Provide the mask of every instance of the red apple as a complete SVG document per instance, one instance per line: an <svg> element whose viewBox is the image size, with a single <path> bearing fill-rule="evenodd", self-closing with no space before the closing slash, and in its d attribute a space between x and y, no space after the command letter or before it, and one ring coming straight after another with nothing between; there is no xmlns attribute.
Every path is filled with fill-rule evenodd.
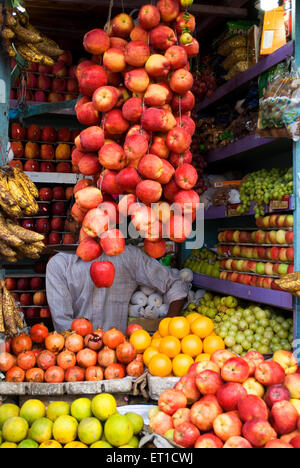
<svg viewBox="0 0 300 468"><path fill-rule="evenodd" d="M268 387L267 391L265 394L265 400L269 408L271 409L275 403L282 401L290 401L291 397L289 390L282 385L273 385L269 387Z"/></svg>
<svg viewBox="0 0 300 468"><path fill-rule="evenodd" d="M199 437L196 442L194 448L213 449L222 449L223 447L223 443L218 437L213 434L208 433Z"/></svg>
<svg viewBox="0 0 300 468"><path fill-rule="evenodd" d="M269 422L263 419L253 419L253 420L246 422L244 426L242 431L244 436L254 447L259 448L264 447L270 440L276 439L277 435L275 431L272 427Z"/></svg>
<svg viewBox="0 0 300 468"><path fill-rule="evenodd" d="M113 285L115 276L115 266L110 262L106 262L96 261L91 264L90 272L91 278L97 288L109 288Z"/></svg>
<svg viewBox="0 0 300 468"><path fill-rule="evenodd" d="M298 418L299 418L298 413L295 407L288 401L283 400L275 403L274 404L271 411L271 417L272 425L276 432L281 435L288 434L296 430L297 426Z"/></svg>
<svg viewBox="0 0 300 468"><path fill-rule="evenodd" d="M253 419L264 419L268 420L269 412L266 403L259 397L255 395L248 395L241 399L238 403L238 411L240 419L245 422L249 421Z"/></svg>
<svg viewBox="0 0 300 468"><path fill-rule="evenodd" d="M198 389L202 395L206 395L210 394L213 395L217 394L218 390L222 387L223 383L221 376L217 373L210 370L207 370L197 375L196 380L196 385Z"/></svg>
<svg viewBox="0 0 300 468"><path fill-rule="evenodd" d="M278 385L283 383L285 376L285 372L283 368L276 362L272 361L267 361L269 362L264 362L258 365L255 373L255 377L258 382L265 386Z"/></svg>
<svg viewBox="0 0 300 468"><path fill-rule="evenodd" d="M53 197L53 194L52 189L47 187L44 187L39 190L39 196L40 200L45 201L51 201Z"/></svg>
<svg viewBox="0 0 300 468"><path fill-rule="evenodd" d="M139 13L138 20L141 27L146 30L152 29L156 27L160 22L160 13L157 7L153 5L147 4L145 5L144 5L140 8Z"/></svg>
<svg viewBox="0 0 300 468"><path fill-rule="evenodd" d="M242 423L236 411L225 413L218 416L215 420L213 424L214 433L222 440L225 442L232 437L238 437L242 435Z"/></svg>
<svg viewBox="0 0 300 468"><path fill-rule="evenodd" d="M102 254L102 250L99 244L95 240L90 238L87 238L80 242L80 243L77 249L76 254L79 258L81 258L83 261L88 262L96 260Z"/></svg>
<svg viewBox="0 0 300 468"><path fill-rule="evenodd" d="M174 389L170 389L163 392L160 396L158 401L158 405L161 411L172 416L172 415L176 413L177 410L181 408L185 408L187 405L187 399L185 395L179 391L178 391Z"/></svg>
<svg viewBox="0 0 300 468"><path fill-rule="evenodd" d="M232 411L237 410L239 401L247 396L247 393L244 387L239 383L230 382L223 385L218 391L216 395L219 403L225 411Z"/></svg>
<svg viewBox="0 0 300 468"><path fill-rule="evenodd" d="M103 250L106 255L111 256L116 256L122 254L125 250L125 240L124 236L120 230L118 229L112 229L114 230L109 230L102 234L101 237L100 243Z"/></svg>
<svg viewBox="0 0 300 468"><path fill-rule="evenodd" d="M175 174L175 181L176 183L181 189L188 190L192 189L196 184L198 179L198 174L196 169L190 164L184 163L177 168Z"/></svg>
<svg viewBox="0 0 300 468"><path fill-rule="evenodd" d="M99 237L108 229L109 219L106 213L102 209L96 208L88 211L84 218L82 226L84 231L91 237Z"/></svg>
<svg viewBox="0 0 300 468"><path fill-rule="evenodd" d="M174 442L178 444L183 447L190 448L194 447L195 444L197 440L200 436L200 432L197 427L193 424L189 422L186 422L176 427L174 433Z"/></svg>
<svg viewBox="0 0 300 468"><path fill-rule="evenodd" d="M215 420L218 415L222 414L222 409L219 404L215 396L211 395L207 395L193 405L191 409L191 421L200 431L207 432L213 430L213 424Z"/></svg>
<svg viewBox="0 0 300 468"><path fill-rule="evenodd" d="M233 358L228 360L222 368L221 373L223 380L230 382L244 383L249 377L250 371L249 366L247 362L241 358Z"/></svg>
<svg viewBox="0 0 300 468"><path fill-rule="evenodd" d="M196 385L195 378L194 376L188 375L183 377L182 377L178 383L176 384L175 389L184 393L187 398L188 403L189 405L193 404L200 399L200 393Z"/></svg>

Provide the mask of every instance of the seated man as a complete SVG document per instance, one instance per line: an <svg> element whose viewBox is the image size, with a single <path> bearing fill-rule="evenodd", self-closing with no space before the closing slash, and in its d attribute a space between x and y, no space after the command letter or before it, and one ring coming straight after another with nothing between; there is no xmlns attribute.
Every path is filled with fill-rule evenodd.
<svg viewBox="0 0 300 468"><path fill-rule="evenodd" d="M116 257L109 257L105 254L101 255L98 260L109 261L114 265L116 273L114 283L110 289L100 289L96 287L90 277L90 267L92 262L84 262L74 253L59 253L50 260L47 267L46 281L48 302L51 312L55 330L59 332L70 329L73 319L80 317L84 317L92 321L94 329L101 328L107 330L112 327L116 327L124 333L127 327L129 303L133 294L139 286L148 286L156 290L165 297L165 302L170 304L168 316L176 316L181 314L188 292L187 284L168 268L163 266L156 260L149 257L138 248L130 245L126 249L124 253Z"/></svg>

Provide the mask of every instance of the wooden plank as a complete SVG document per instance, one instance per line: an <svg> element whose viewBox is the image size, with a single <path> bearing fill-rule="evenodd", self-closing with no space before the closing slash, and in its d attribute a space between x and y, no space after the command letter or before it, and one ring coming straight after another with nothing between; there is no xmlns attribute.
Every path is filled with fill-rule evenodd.
<svg viewBox="0 0 300 468"><path fill-rule="evenodd" d="M209 15L223 17L231 17L246 18L248 14L248 10L246 8L242 8L231 6L224 6L201 4L194 4L188 9L192 14L199 15ZM142 0L124 0L124 5L125 9L135 8L139 8L146 3ZM107 0L86 0L85 5L93 5L101 7L102 6L108 6ZM82 0L56 0L55 4L56 3L77 4L82 4ZM113 6L117 6L121 9L122 7L121 3Z"/></svg>

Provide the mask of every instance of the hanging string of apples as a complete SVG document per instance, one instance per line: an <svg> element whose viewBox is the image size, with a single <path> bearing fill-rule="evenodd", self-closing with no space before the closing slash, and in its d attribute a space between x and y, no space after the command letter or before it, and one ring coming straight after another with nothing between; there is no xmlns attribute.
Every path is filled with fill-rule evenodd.
<svg viewBox="0 0 300 468"><path fill-rule="evenodd" d="M166 238L183 243L190 235L200 199L194 188L198 180L197 171L192 164L191 142L196 128L190 114L195 105L195 98L191 90L193 86L193 77L190 71L189 59L199 54L199 43L192 36L196 26L195 17L188 12L185 0L159 0L156 6L149 4L140 7L137 26L130 15L121 13L107 23L104 29L94 29L85 35L83 43L85 50L92 55L91 60L80 62L76 72L82 97L76 104L77 117L80 123L87 126L75 140L75 148L72 155L72 163L84 176L94 176L94 185L87 178L75 186L76 202L72 211L73 216L82 226L77 254L83 261L94 261L103 252L110 256L120 255L125 249L125 239L117 224L129 216L134 227L144 239L144 249L149 256L160 259L166 252ZM115 271L112 262L95 262L91 265L91 277L97 287L112 287ZM174 202L180 205L190 217L176 214L170 207ZM123 195L118 205L112 195Z"/></svg>

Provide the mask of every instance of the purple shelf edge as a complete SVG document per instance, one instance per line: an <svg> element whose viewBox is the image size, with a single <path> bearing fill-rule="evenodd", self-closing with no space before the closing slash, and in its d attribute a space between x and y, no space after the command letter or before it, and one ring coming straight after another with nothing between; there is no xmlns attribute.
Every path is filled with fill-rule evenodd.
<svg viewBox="0 0 300 468"><path fill-rule="evenodd" d="M227 146L210 151L206 156L207 163L212 163L218 161L240 154L244 153L252 149L260 147L266 145L275 141L276 140L272 138L268 139L264 138L260 138L259 136L254 135L250 135L241 139L227 145Z"/></svg>
<svg viewBox="0 0 300 468"><path fill-rule="evenodd" d="M194 273L193 285L200 288L203 288L218 292L222 294L235 296L242 299L260 303L288 310L293 310L293 298L291 294L285 292L249 286L224 280L217 279L204 275Z"/></svg>
<svg viewBox="0 0 300 468"><path fill-rule="evenodd" d="M205 219L208 220L226 218L226 210L225 206L212 206L205 210ZM294 210L294 200L292 195L290 198L289 204L289 208L286 210L278 210L278 212L290 211ZM241 216L250 216L255 214L254 209L253 210L254 202L249 212L242 215ZM272 212L277 213L277 209ZM267 209L266 214L270 213Z"/></svg>
<svg viewBox="0 0 300 468"><path fill-rule="evenodd" d="M257 77L266 71L270 68L286 59L288 57L294 54L294 41L291 41L273 53L268 56L264 58L258 63L253 66L245 72L238 75L217 89L212 98L208 99L207 98L199 105L198 111L203 110L224 97L231 92L232 92L253 79Z"/></svg>

